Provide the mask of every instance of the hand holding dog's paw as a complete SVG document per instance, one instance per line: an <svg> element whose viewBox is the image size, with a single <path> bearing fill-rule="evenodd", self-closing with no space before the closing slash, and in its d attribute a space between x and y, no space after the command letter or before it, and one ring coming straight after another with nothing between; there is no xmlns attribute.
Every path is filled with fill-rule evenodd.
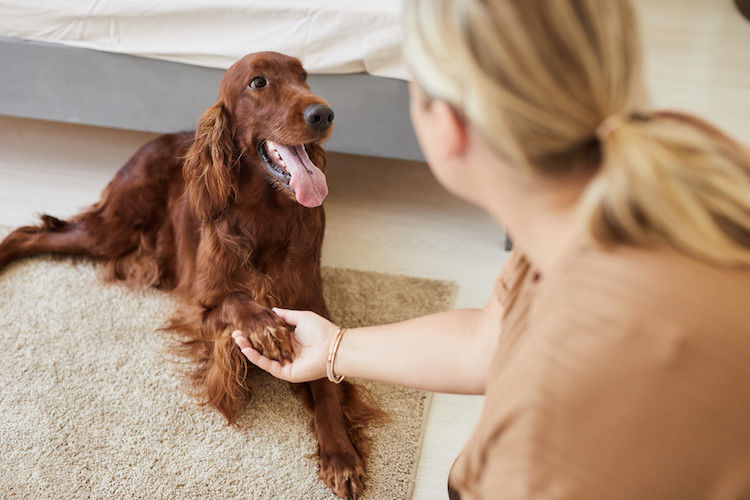
<svg viewBox="0 0 750 500"><path fill-rule="evenodd" d="M250 311L244 311L235 322L237 329L248 342L251 347L267 358L283 362L292 360L294 353L292 328L269 309L254 305Z"/></svg>
<svg viewBox="0 0 750 500"><path fill-rule="evenodd" d="M295 383L311 381L326 377L326 361L331 340L338 330L337 326L320 316L310 311L295 311L274 308L278 321L286 323L295 327L291 341L293 353L289 356L283 356L278 359L273 359L255 349L242 330L235 330L232 335L243 353L249 361L278 378Z"/></svg>

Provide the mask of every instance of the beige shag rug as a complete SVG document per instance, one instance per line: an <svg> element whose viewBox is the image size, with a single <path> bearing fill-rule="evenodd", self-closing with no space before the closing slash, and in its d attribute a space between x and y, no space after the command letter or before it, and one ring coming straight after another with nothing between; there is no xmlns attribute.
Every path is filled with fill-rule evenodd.
<svg viewBox="0 0 750 500"><path fill-rule="evenodd" d="M326 499L335 497L317 476L314 439L309 429L310 416L285 384L259 372L254 378L255 395L236 428L229 427L216 411L196 405L188 394L178 367L166 352L169 337L157 331L174 306L167 294L152 289L136 293L118 285L103 285L94 264L40 257L17 262L0 273L0 497L55 498L235 498ZM324 270L326 297L334 320L352 326L396 321L449 308L455 291L452 283L330 268ZM366 499L403 499L411 494L428 400L427 394L383 384L367 383L381 407L391 416L390 421L373 428L374 444L368 468ZM0 238L8 231L0 227Z"/></svg>

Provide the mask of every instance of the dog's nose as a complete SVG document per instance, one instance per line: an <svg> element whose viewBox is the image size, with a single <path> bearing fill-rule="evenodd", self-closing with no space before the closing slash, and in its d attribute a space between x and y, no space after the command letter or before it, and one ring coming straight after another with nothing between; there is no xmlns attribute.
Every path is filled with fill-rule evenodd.
<svg viewBox="0 0 750 500"><path fill-rule="evenodd" d="M331 107L323 104L315 104L307 107L303 114L306 123L315 129L323 131L327 130L331 125L334 119L334 113Z"/></svg>

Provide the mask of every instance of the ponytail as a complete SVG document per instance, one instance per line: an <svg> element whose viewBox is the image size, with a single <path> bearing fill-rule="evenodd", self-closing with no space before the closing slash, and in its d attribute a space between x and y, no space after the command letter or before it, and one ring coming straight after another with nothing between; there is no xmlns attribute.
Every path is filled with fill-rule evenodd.
<svg viewBox="0 0 750 500"><path fill-rule="evenodd" d="M750 155L744 147L704 121L690 115L674 112L655 112L605 120L598 134L602 150L602 166L586 192L582 208L590 223L591 234L596 241L605 244L615 242L642 245L667 244L689 255L723 265L750 265Z"/></svg>
<svg viewBox="0 0 750 500"><path fill-rule="evenodd" d="M685 114L673 112L632 113L648 108L636 14L630 0L523 0L409 0L405 2L405 54L418 82L431 96L445 100L459 110L508 163L543 174L563 175L583 166L596 171L581 206L594 239L600 243L667 244L693 256L724 265L750 265L750 156L746 149L706 122Z"/></svg>

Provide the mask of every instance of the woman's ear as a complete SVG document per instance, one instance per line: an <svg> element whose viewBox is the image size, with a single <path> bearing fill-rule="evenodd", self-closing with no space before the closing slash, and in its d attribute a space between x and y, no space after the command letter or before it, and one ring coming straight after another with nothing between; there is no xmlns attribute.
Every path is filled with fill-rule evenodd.
<svg viewBox="0 0 750 500"><path fill-rule="evenodd" d="M412 82L410 86L410 107L412 122L421 146L428 163L433 165L442 164L464 154L468 147L469 138L468 131L468 125L461 115L445 100L428 96L418 83Z"/></svg>
<svg viewBox="0 0 750 500"><path fill-rule="evenodd" d="M429 106L432 119L435 124L436 144L440 149L443 157L452 157L461 155L465 152L468 145L468 133L467 124L463 117L448 103L441 99L433 99Z"/></svg>
<svg viewBox="0 0 750 500"><path fill-rule="evenodd" d="M232 167L237 159L236 148L232 139L228 114L222 102L218 102L207 110L201 118L195 134L195 140L187 152L183 166L183 173L186 184L185 190L191 210L195 216L202 220L209 219L221 213L236 194L235 174Z"/></svg>

